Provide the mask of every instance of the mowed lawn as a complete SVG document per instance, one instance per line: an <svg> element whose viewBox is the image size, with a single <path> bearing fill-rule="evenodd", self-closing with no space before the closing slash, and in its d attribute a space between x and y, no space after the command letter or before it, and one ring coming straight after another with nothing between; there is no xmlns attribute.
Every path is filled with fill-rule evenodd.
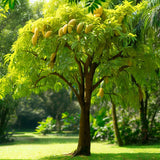
<svg viewBox="0 0 160 160"><path fill-rule="evenodd" d="M0 145L0 160L7 159L24 159L31 160L29 159L44 160L71 160L69 159L76 160L160 160L160 145L156 145L136 146L129 146L119 147L115 145L109 145L105 142L92 142L91 147L91 149L92 155L88 157L82 156L73 158L67 154L73 151L77 146L78 140L78 136L56 135L51 135L43 136L31 133L23 133L15 134L14 136L15 140L16 141L8 144Z"/></svg>

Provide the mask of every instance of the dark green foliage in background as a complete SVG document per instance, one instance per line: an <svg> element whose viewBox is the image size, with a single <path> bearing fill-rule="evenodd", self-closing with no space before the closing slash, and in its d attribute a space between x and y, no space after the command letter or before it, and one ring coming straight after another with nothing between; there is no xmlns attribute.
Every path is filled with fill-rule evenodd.
<svg viewBox="0 0 160 160"><path fill-rule="evenodd" d="M10 140L11 133L8 132L12 130L11 129L9 125L10 124L9 121L10 121L12 117L15 112L16 107L17 105L17 101L13 100L13 98L9 95L8 95L2 100L0 100L0 144L4 142L6 142Z"/></svg>

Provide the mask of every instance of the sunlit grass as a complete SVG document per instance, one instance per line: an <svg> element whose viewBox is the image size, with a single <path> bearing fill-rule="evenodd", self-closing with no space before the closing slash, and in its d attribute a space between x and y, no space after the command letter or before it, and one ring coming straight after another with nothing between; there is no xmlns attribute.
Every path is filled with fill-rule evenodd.
<svg viewBox="0 0 160 160"><path fill-rule="evenodd" d="M0 146L0 160L5 159L27 159L48 160L67 160L71 159L71 157L64 154L66 154L72 152L77 147L78 137L79 136L66 136L62 135L62 136L51 135L43 136L31 133L23 133L15 135L15 139L16 141L12 143ZM88 157L81 156L72 158L74 160L83 160L81 159L90 160L153 160L159 160L160 158L160 152L159 145L141 146L131 146L119 147L115 145L108 145L107 143L103 142L93 142L91 146L91 148L92 156Z"/></svg>

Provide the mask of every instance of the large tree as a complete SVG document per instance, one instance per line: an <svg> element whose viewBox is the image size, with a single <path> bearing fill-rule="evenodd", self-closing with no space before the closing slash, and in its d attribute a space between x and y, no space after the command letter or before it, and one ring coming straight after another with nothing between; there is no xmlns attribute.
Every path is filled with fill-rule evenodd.
<svg viewBox="0 0 160 160"><path fill-rule="evenodd" d="M124 1L123 4L117 6L112 9L107 9L109 3L104 3L103 10L101 7L92 14L88 14L86 8L83 7L83 2L76 5L63 4L61 1L57 0L55 4L55 1L50 1L44 9L44 18L36 21L29 21L24 28L19 31L19 36L13 47L13 53L5 57L10 61L8 69L8 74L0 80L1 86L1 97L4 97L7 92L14 91L14 97L18 97L27 95L34 91L37 93L43 90L52 89L63 86L71 89L76 95L81 108L79 139L78 146L73 155L90 155L90 125L89 118L92 94L97 91L98 86L107 78L118 76L122 72L132 73L141 80L145 80L145 75L149 73L138 75L144 65L144 71L149 58L152 63L152 59L155 55L151 53L149 48L146 48L145 44L139 43L136 40L136 35L132 26L132 22L137 15L144 9L145 4L134 6L128 1ZM103 96L103 90L101 87L99 95ZM153 63L152 68L156 67ZM138 74L135 73L138 69Z"/></svg>

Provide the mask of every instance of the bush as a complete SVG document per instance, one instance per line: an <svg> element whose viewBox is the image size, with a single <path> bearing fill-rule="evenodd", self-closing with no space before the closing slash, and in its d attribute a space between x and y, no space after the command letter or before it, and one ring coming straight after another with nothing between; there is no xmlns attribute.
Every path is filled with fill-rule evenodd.
<svg viewBox="0 0 160 160"><path fill-rule="evenodd" d="M91 139L94 140L107 140L111 142L112 144L114 140L114 134L113 127L112 118L107 116L106 113L106 108L102 108L98 111L99 112L95 114L95 116L94 118L91 114L90 117L90 129Z"/></svg>
<svg viewBox="0 0 160 160"><path fill-rule="evenodd" d="M46 120L44 120L40 122L37 123L41 124L37 126L35 130L37 133L40 133L44 135L51 133L54 129L56 125L54 124L56 124L56 120L51 117L47 117Z"/></svg>
<svg viewBox="0 0 160 160"><path fill-rule="evenodd" d="M62 119L63 125L62 126L62 130L68 130L78 132L79 130L80 115L79 113L71 114L70 114L67 112L63 113L62 114Z"/></svg>

